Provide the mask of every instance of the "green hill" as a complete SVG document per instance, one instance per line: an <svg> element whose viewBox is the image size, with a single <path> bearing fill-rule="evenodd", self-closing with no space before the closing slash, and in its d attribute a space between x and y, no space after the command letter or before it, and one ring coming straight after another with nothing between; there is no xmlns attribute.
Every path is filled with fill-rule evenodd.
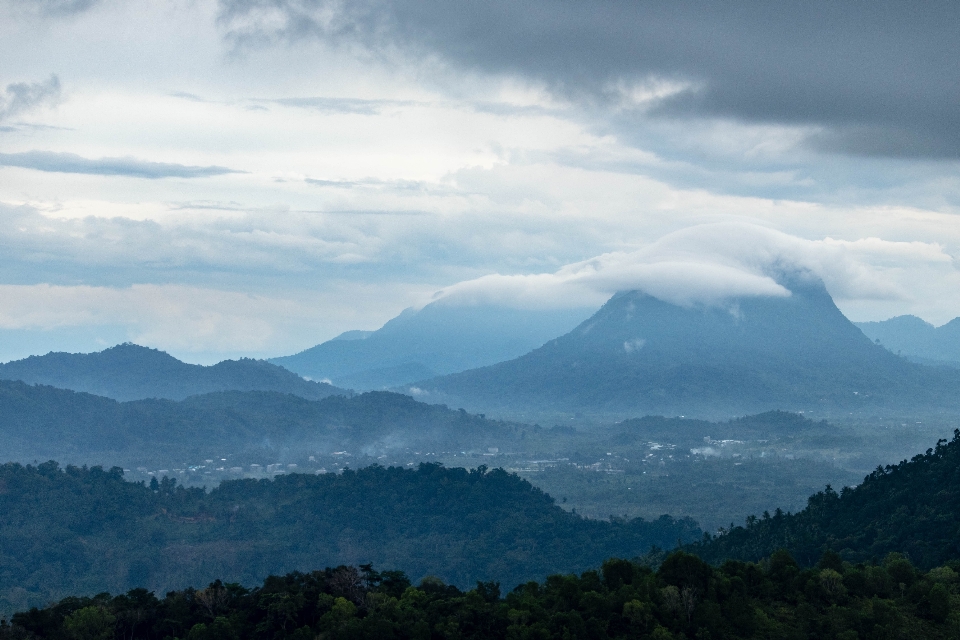
<svg viewBox="0 0 960 640"><path fill-rule="evenodd" d="M876 560L891 552L901 552L920 567L932 567L960 556L960 430L956 430L952 441L940 440L933 449L897 464L879 467L855 488L845 488L839 493L830 488L811 496L805 509L795 514L764 514L761 518L749 517L746 523L696 547L696 553L715 563L728 558L757 560L779 549L786 549L803 564L813 564L825 551L831 551L852 562Z"/></svg>
<svg viewBox="0 0 960 640"><path fill-rule="evenodd" d="M0 610L8 612L73 594L91 594L142 587L159 592L218 579L252 585L269 575L330 565L369 563L401 569L417 579L432 574L462 587L481 579L517 583L559 572L581 571L612 555L635 557L655 546L666 547L696 539L701 533L693 521L672 519L596 521L565 512L547 495L516 476L501 471L452 469L423 464L416 470L376 467L336 474L281 476L272 481L242 480L225 482L211 492L182 488L169 479L149 486L124 481L120 469L60 467L52 461L38 466L0 465Z"/></svg>

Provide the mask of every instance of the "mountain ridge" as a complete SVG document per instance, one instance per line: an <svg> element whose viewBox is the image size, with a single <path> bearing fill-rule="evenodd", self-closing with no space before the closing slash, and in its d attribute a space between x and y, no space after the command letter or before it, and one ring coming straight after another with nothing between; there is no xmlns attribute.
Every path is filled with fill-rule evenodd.
<svg viewBox="0 0 960 640"><path fill-rule="evenodd" d="M241 391L259 390L289 393L310 399L321 399L331 395L352 393L326 383L309 381L279 366L260 360L245 359L223 361L214 365L206 366L185 363L162 351L129 343L124 343L98 352L83 354L55 352L0 364L0 379L17 380L32 384L40 384L112 398L121 401L155 398L181 400L192 395L231 390Z"/></svg>
<svg viewBox="0 0 960 640"><path fill-rule="evenodd" d="M469 443L484 448L514 437L514 426L438 406L424 404L405 395L387 392L369 392L351 397L332 395L316 401L273 391L223 391L189 397L183 400L145 399L122 402L100 396L17 381L0 381L0 448L9 460L59 459L69 463L164 464L203 460L224 454L291 453L332 452L347 447L351 450L394 450L408 446L446 447L458 450Z"/></svg>
<svg viewBox="0 0 960 640"><path fill-rule="evenodd" d="M518 356L573 328L588 312L572 310L529 310L483 305L455 305L439 300L420 309L407 309L374 332L352 331L293 355L271 358L270 362L313 379L327 379L338 385L365 390L389 388L423 379L496 363Z"/></svg>

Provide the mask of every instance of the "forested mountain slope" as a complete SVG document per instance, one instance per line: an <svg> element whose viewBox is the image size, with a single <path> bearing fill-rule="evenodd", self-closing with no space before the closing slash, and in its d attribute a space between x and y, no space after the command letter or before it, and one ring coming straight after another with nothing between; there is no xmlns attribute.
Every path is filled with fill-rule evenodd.
<svg viewBox="0 0 960 640"><path fill-rule="evenodd" d="M890 552L902 552L920 567L933 567L948 560L960 558L960 430L956 430L952 441L941 440L936 447L907 461L877 469L855 488L845 488L839 493L829 488L810 497L808 506L798 513L748 518L746 524L697 547L696 552L712 563L728 558L757 560L781 548L788 550L802 563L813 564L825 551L830 550L853 562L879 559Z"/></svg>
<svg viewBox="0 0 960 640"><path fill-rule="evenodd" d="M170 589L222 579L251 585L270 574L344 563L372 563L404 570L417 579L430 574L464 587L482 579L515 584L557 572L581 571L612 555L633 557L647 552L652 545L673 546L680 539L691 541L701 534L695 523L664 517L656 521L594 521L563 511L551 498L522 479L501 471L447 469L437 465L422 465L416 470L376 467L336 474L281 476L271 481L242 480L226 482L210 492L179 487L171 480L147 486L123 481L121 469L59 467L51 462L36 466L0 465L0 608L7 612L71 594L89 594L143 587L162 593Z"/></svg>
<svg viewBox="0 0 960 640"><path fill-rule="evenodd" d="M187 364L161 351L132 344L121 344L103 351L89 354L53 353L0 364L0 379L15 380L90 393L119 400L132 400L150 398L182 399L192 395L231 390L245 391L250 390L273 391L292 394L311 399L320 399L331 395L350 393L327 384L308 381L281 367L262 361L247 359L224 361L212 366Z"/></svg>
<svg viewBox="0 0 960 640"><path fill-rule="evenodd" d="M851 410L865 407L894 410L953 407L960 403L960 372L917 365L895 355L871 341L839 311L821 282L798 277L781 279L792 293L786 297L755 297L730 300L726 306L680 307L636 291L618 294L573 331L518 359L415 384L418 389L432 394L432 401L457 403L474 410L527 408L640 414L653 413L716 416L740 415L773 409L800 410Z"/></svg>
<svg viewBox="0 0 960 640"><path fill-rule="evenodd" d="M469 446L488 447L514 436L514 426L414 400L405 395L386 392L371 392L353 397L331 396L315 402L292 395L262 391L233 391L194 396L181 401L155 399L120 402L98 396L20 382L0 381L0 448L8 460L60 459L68 462L107 461L118 464L180 464L252 450L315 452L368 448L371 452L406 447L422 447L456 449Z"/></svg>

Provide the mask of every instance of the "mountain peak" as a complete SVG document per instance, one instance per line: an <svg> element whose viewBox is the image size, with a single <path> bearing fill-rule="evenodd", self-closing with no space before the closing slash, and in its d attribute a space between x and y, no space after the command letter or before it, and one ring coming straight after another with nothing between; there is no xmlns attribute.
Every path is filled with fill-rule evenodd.
<svg viewBox="0 0 960 640"><path fill-rule="evenodd" d="M960 389L960 375L942 374L904 361L874 343L842 315L820 280L803 277L783 280L791 284L790 296L754 296L729 299L722 305L679 306L639 291L625 291L613 296L597 313L567 334L526 355L510 361L416 384L420 391L434 394L438 401L457 402L473 410L509 410L522 407L544 410L600 410L626 413L657 412L711 415L732 415L776 409L798 409L891 404L893 397L914 403L929 401L932 393L942 402L950 402L948 390Z"/></svg>

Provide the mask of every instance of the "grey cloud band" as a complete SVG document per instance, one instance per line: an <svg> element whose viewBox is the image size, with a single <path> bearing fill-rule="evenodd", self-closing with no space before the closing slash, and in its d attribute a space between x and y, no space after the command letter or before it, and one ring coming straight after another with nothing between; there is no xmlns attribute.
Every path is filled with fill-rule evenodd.
<svg viewBox="0 0 960 640"><path fill-rule="evenodd" d="M652 112L663 118L718 117L750 122L811 125L824 127L809 143L824 151L871 155L955 158L960 154L960 43L955 32L960 20L960 4L953 2L759 2L642 2L622 0L532 0L520 3L497 0L446 2L439 0L357 0L347 3L324 0L221 0L221 21L230 39L240 46L317 37L334 42L358 42L372 50L387 51L396 46L413 54L438 54L453 64L492 73L516 74L548 83L555 92L596 105L612 100L611 88L618 83L661 78L685 83L688 88L661 99Z"/></svg>

